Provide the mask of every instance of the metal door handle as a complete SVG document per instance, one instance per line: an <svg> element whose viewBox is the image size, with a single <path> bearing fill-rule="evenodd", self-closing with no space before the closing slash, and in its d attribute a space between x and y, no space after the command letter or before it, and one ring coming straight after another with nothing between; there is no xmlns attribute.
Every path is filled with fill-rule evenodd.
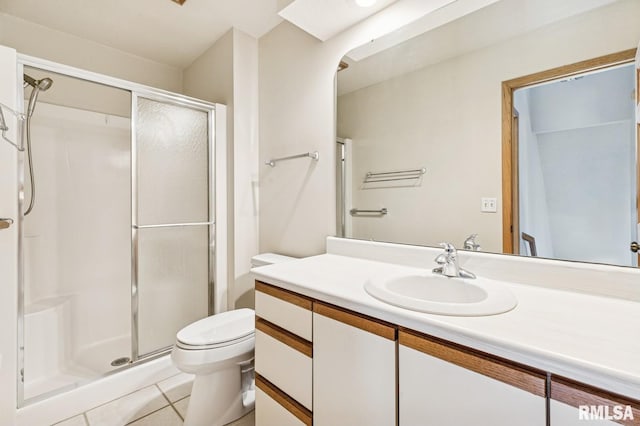
<svg viewBox="0 0 640 426"><path fill-rule="evenodd" d="M637 243L639 242L633 241L630 245L630 250L635 253L637 253L640 249L640 244Z"/></svg>
<svg viewBox="0 0 640 426"><path fill-rule="evenodd" d="M0 230L9 228L14 222L13 219L9 218L0 218Z"/></svg>

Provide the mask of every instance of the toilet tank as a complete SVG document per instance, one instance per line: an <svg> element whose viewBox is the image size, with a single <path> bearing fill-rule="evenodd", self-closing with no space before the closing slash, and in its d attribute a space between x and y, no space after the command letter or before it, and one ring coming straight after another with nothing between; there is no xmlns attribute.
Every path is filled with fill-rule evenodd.
<svg viewBox="0 0 640 426"><path fill-rule="evenodd" d="M296 258L273 253L263 253L255 256L251 258L251 267L253 268L263 266L295 260Z"/></svg>

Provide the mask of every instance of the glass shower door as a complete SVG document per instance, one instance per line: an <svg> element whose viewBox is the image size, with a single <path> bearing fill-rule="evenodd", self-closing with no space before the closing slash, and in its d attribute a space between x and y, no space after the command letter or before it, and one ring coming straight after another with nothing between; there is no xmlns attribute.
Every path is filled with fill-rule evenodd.
<svg viewBox="0 0 640 426"><path fill-rule="evenodd" d="M177 331L188 324L209 315L213 265L211 245L213 238L212 171L213 159L210 112L172 103L163 99L151 99L133 94L135 129L133 164L132 229L133 263L132 282L133 360L164 350L174 343Z"/></svg>

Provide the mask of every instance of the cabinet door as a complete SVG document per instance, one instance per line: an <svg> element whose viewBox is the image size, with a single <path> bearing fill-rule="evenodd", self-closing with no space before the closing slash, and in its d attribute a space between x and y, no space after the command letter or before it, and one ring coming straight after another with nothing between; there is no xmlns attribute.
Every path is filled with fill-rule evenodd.
<svg viewBox="0 0 640 426"><path fill-rule="evenodd" d="M313 426L361 425L374 426L391 426L396 424L396 331L394 327L359 315L316 302L314 306L313 323L314 354L313 359Z"/></svg>
<svg viewBox="0 0 640 426"><path fill-rule="evenodd" d="M575 382L562 378L554 377L551 382L550 426L584 426L585 424L599 426L640 425L640 401L635 401Z"/></svg>
<svg viewBox="0 0 640 426"><path fill-rule="evenodd" d="M306 409L281 391L275 386L259 375L256 375L256 405L255 422L256 426L312 426L312 421L311 412Z"/></svg>
<svg viewBox="0 0 640 426"><path fill-rule="evenodd" d="M421 335L399 331L399 426L459 426L463 425L486 426L546 426L545 375L532 373L525 370L494 359L489 356L442 343Z"/></svg>
<svg viewBox="0 0 640 426"><path fill-rule="evenodd" d="M288 395L311 411L312 407L312 348L311 344L261 319L257 319L256 323L255 348L255 371L272 383Z"/></svg>

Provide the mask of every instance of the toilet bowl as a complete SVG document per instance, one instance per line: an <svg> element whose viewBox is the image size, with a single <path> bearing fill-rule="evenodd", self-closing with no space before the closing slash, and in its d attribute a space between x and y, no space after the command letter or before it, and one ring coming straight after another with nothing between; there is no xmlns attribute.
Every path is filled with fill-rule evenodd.
<svg viewBox="0 0 640 426"><path fill-rule="evenodd" d="M210 316L189 325L178 332L171 356L174 363L179 370L195 375L184 426L215 426L227 424L241 417L253 409L255 397L253 378L254 339L255 315L252 309L239 309Z"/></svg>
<svg viewBox="0 0 640 426"><path fill-rule="evenodd" d="M255 401L255 390L253 365L254 351L255 311L244 308L217 314L192 323L178 332L171 357L178 370L195 375L192 391L184 423L185 426L215 426L227 424L241 417L253 409ZM251 258L251 267L259 267L294 260L294 258L271 253L262 253Z"/></svg>

